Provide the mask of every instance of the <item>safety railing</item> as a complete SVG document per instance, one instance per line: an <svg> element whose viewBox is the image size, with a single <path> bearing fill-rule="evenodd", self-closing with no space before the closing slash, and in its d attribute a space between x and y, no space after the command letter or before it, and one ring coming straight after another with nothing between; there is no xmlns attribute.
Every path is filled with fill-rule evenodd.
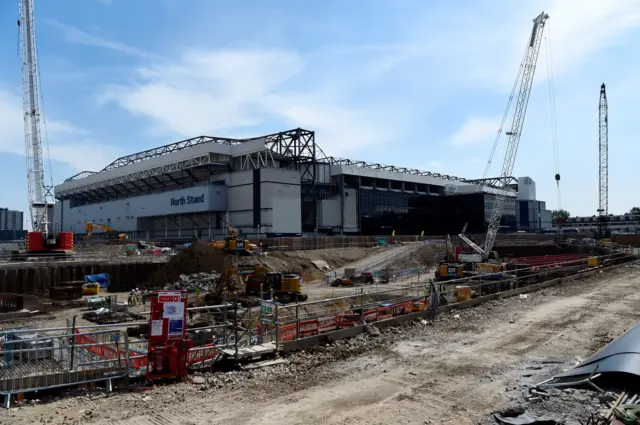
<svg viewBox="0 0 640 425"><path fill-rule="evenodd" d="M354 294L323 300L295 304L281 305L263 301L270 309L269 313L261 318L265 328L273 330L276 346L288 341L331 332L337 330L388 319L410 313L424 310L429 304L430 289L432 282L436 287L438 304L452 304L479 296L490 295L588 271L596 267L625 263L637 259L636 253L627 249L597 257L597 262L589 261L588 257L575 260L546 264L541 266L517 268L503 272L478 275L470 277L437 282L426 275L419 281L408 285L380 290L373 286L364 286L355 288Z"/></svg>
<svg viewBox="0 0 640 425"><path fill-rule="evenodd" d="M85 330L61 328L47 330L23 329L0 332L0 395L4 395L4 408L9 407L12 394L23 393L92 382L105 381L111 390L111 380L127 376L129 369L129 355L128 338L126 332L116 329L83 331Z"/></svg>

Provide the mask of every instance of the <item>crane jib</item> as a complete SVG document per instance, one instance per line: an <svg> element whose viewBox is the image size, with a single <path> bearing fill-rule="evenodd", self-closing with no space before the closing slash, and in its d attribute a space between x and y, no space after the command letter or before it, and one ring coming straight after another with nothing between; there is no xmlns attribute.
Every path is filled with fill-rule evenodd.
<svg viewBox="0 0 640 425"><path fill-rule="evenodd" d="M53 204L51 193L52 187L45 186L45 176L40 122L41 118L40 107L40 97L38 85L39 77L34 16L34 9L33 0L20 0L18 25L19 29L20 53L22 69L22 89L24 112L25 146L27 170L27 181L30 217L32 230L36 232L49 233L49 215L48 210Z"/></svg>
<svg viewBox="0 0 640 425"><path fill-rule="evenodd" d="M506 132L508 138L501 175L502 186L495 195L494 206L489 220L487 233L484 247L479 247L464 236L464 230L459 236L482 256L482 260L487 260L493 248L499 230L507 195L507 177L512 175L527 108L538 58L545 23L549 16L544 11L535 18L530 38L527 44L523 61L516 78L514 89L518 86L518 95L510 130Z"/></svg>

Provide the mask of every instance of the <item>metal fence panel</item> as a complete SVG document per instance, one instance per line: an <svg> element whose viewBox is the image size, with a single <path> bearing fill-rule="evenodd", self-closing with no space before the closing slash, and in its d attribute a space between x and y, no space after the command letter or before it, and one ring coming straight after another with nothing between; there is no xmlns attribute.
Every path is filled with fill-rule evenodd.
<svg viewBox="0 0 640 425"><path fill-rule="evenodd" d="M9 401L12 394L36 391L91 382L106 381L127 376L129 368L128 338L126 332L119 330L104 330L88 332L77 331L73 333L68 330L46 331L24 329L0 332L0 395L5 395L5 407L9 407Z"/></svg>

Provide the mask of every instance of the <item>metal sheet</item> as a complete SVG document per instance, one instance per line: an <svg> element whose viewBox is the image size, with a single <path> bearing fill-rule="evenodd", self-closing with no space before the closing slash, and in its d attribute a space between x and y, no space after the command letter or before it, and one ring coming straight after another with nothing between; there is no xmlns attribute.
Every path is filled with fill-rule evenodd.
<svg viewBox="0 0 640 425"><path fill-rule="evenodd" d="M572 369L556 376L555 378L565 378L591 374L598 367L598 373L615 372L619 372L632 374L640 376L640 323L639 323L598 351L577 365Z"/></svg>

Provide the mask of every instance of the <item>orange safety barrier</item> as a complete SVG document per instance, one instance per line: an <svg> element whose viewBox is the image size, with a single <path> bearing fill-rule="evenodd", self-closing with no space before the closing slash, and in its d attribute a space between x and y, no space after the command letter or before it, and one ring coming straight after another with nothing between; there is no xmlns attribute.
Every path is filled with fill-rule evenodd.
<svg viewBox="0 0 640 425"><path fill-rule="evenodd" d="M377 308L378 312L377 316L378 320L383 320L390 319L393 317L391 308L389 307L379 307L381 308Z"/></svg>
<svg viewBox="0 0 640 425"><path fill-rule="evenodd" d="M319 329L318 320L314 319L310 319L308 320L304 320L299 322L299 327L298 325L299 333L298 337L301 338L318 334Z"/></svg>
<svg viewBox="0 0 640 425"><path fill-rule="evenodd" d="M217 353L217 349L215 348L215 344L211 343L213 344L208 344L193 348L198 348L198 351L189 351L187 358L187 366L193 365L202 362L215 358Z"/></svg>
<svg viewBox="0 0 640 425"><path fill-rule="evenodd" d="M318 332L321 333L330 331L338 329L339 323L338 315L332 315L328 316L321 317L317 319L318 327Z"/></svg>
<svg viewBox="0 0 640 425"><path fill-rule="evenodd" d="M363 319L367 322L373 322L377 320L378 318L378 309L376 308L377 309L370 310L364 313Z"/></svg>
<svg viewBox="0 0 640 425"><path fill-rule="evenodd" d="M124 349L120 350L117 350L111 347L103 345L93 345L91 344L98 344L96 340L86 335L81 334L80 330L76 330L75 342L79 345L91 345L93 346L85 347L80 347L90 352L94 355L104 359L118 359L125 360L126 356L126 352ZM146 369L147 365L147 358L136 358L130 360L129 367L138 370ZM133 357L139 354L129 350L129 356Z"/></svg>
<svg viewBox="0 0 640 425"><path fill-rule="evenodd" d="M400 304L395 304L390 307L392 316L398 316L404 314L404 303Z"/></svg>
<svg viewBox="0 0 640 425"><path fill-rule="evenodd" d="M412 303L413 308L412 311L415 312L419 312L424 310L426 305L426 301L423 299Z"/></svg>
<svg viewBox="0 0 640 425"><path fill-rule="evenodd" d="M393 317L413 312L413 301L408 301L403 303L397 304L391 306L392 313Z"/></svg>
<svg viewBox="0 0 640 425"><path fill-rule="evenodd" d="M339 315L338 323L341 329L342 328L347 328L357 326L359 323L359 316L358 319L354 320L356 315L347 313L346 313Z"/></svg>
<svg viewBox="0 0 640 425"><path fill-rule="evenodd" d="M281 325L278 327L279 333L279 340L282 341L291 341L296 339L296 324L290 324L288 325Z"/></svg>

